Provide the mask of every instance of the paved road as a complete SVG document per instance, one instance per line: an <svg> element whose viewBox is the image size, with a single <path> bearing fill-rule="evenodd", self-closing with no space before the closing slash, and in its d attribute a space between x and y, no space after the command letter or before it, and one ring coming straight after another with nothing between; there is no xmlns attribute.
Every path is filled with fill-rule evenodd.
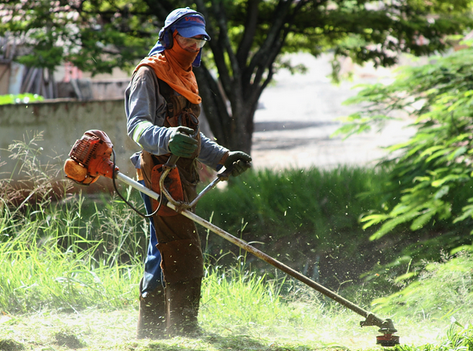
<svg viewBox="0 0 473 351"><path fill-rule="evenodd" d="M405 129L408 121L390 122L389 127L380 133L373 132L351 137L344 141L340 137L330 138L331 134L341 125L336 119L356 111L359 107L341 105L348 98L356 94L357 90L352 88L358 83L373 83L380 80L387 82L391 79L385 75L390 74L387 70L376 71L372 69L358 69L357 76L353 82L344 82L338 86L332 84L327 76L331 69L328 56L316 59L308 54L299 54L293 58L293 62L298 63L303 62L308 68L308 73L291 75L287 72L279 72L275 78L276 84L267 88L260 99L261 108L256 111L252 153L254 168L271 168L277 170L287 168L307 168L312 167L331 168L341 164L360 165L375 164L378 159L387 153L380 147L391 145L405 140L413 133L413 129Z"/></svg>

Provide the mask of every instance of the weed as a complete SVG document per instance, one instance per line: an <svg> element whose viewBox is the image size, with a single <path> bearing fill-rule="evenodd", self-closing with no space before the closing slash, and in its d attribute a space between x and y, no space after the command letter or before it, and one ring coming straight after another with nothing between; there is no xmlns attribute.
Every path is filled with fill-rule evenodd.
<svg viewBox="0 0 473 351"><path fill-rule="evenodd" d="M411 315L420 314L425 319L434 318L447 319L460 313L463 314L473 310L473 305L471 302L471 285L473 278L473 258L471 254L466 252L460 252L443 263L435 262L425 262L424 267L421 271L417 273L417 278L398 292L387 297L376 299L372 302L376 311L383 313L392 313L396 312L403 315Z"/></svg>
<svg viewBox="0 0 473 351"><path fill-rule="evenodd" d="M0 340L0 350L5 351L16 351L25 350L25 349L24 345L20 343L13 340L3 339L5 340Z"/></svg>
<svg viewBox="0 0 473 351"><path fill-rule="evenodd" d="M82 341L80 337L76 335L76 333L68 328L65 328L61 330L54 333L54 335L55 343L60 346L65 346L71 349L76 349L86 347L86 345L84 341Z"/></svg>

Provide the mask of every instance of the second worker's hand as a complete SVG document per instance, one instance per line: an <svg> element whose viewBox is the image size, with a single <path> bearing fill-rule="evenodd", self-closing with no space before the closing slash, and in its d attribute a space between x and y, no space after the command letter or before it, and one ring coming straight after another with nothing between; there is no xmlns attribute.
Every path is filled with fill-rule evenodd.
<svg viewBox="0 0 473 351"><path fill-rule="evenodd" d="M170 152L174 155L179 157L190 158L198 147L198 141L191 136L195 131L191 128L180 126L178 127L170 127L171 133L168 145Z"/></svg>

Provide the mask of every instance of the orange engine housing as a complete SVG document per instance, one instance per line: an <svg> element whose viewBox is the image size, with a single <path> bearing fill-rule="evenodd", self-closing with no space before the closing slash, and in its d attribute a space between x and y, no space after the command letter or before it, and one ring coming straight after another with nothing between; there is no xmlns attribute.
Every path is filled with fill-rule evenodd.
<svg viewBox="0 0 473 351"><path fill-rule="evenodd" d="M114 174L114 168L113 163L110 159L113 151L113 145L109 137L105 132L98 130L90 130L85 132L81 139L76 141L69 154L69 159L66 160L64 167L66 177L82 185L89 185L97 181L100 176L104 176L108 178L112 179ZM119 170L115 165L115 172Z"/></svg>

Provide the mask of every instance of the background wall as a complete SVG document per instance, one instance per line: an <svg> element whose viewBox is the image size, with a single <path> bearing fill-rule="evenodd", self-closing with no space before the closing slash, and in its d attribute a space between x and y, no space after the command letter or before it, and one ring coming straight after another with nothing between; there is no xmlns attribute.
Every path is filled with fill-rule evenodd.
<svg viewBox="0 0 473 351"><path fill-rule="evenodd" d="M3 177L4 173L10 174L16 165L9 157L8 146L16 140L29 141L35 133L43 132L43 140L37 144L44 149L39 157L42 164L56 165L61 169L75 141L81 138L84 132L91 129L98 129L107 133L113 143L116 155L116 162L121 172L131 177L135 174L134 168L128 158L140 148L126 135L126 120L123 99L92 101L83 102L75 100L63 99L50 102L42 102L29 104L5 105L0 105L0 164L5 163L0 168ZM65 176L62 172L59 177Z"/></svg>

